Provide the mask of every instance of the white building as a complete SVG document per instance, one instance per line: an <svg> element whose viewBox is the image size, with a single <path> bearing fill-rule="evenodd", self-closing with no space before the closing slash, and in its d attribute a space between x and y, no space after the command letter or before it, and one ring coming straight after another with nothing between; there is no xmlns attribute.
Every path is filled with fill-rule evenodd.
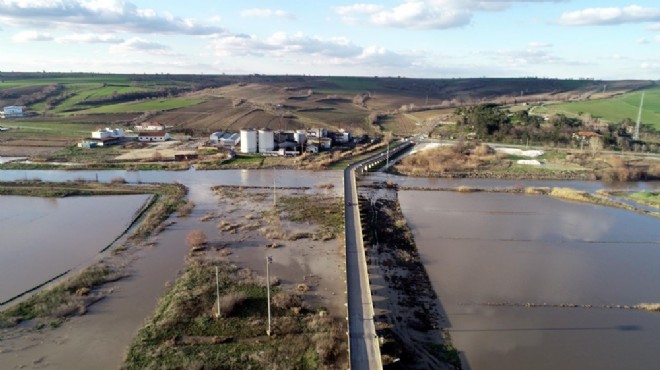
<svg viewBox="0 0 660 370"><path fill-rule="evenodd" d="M261 153L273 151L275 147L274 142L274 134L272 130L268 129L262 129L258 131L258 151Z"/></svg>
<svg viewBox="0 0 660 370"><path fill-rule="evenodd" d="M351 134L343 129L340 129L338 133L335 134L335 138L336 142L341 143L346 143L350 142L351 138Z"/></svg>
<svg viewBox="0 0 660 370"><path fill-rule="evenodd" d="M240 142L241 137L239 133L214 132L216 133L211 134L209 139L211 143L216 145L220 145L224 147L233 147L237 146Z"/></svg>
<svg viewBox="0 0 660 370"><path fill-rule="evenodd" d="M165 130L165 126L157 122L143 122L139 125L134 128L138 131L161 131Z"/></svg>
<svg viewBox="0 0 660 370"><path fill-rule="evenodd" d="M138 135L138 141L145 142L162 142L166 141L170 139L170 137L168 133L164 131L154 131L148 130L150 131L141 131Z"/></svg>
<svg viewBox="0 0 660 370"><path fill-rule="evenodd" d="M24 116L24 112L23 112L25 107L21 106L7 106L3 108L2 114L3 118L20 118Z"/></svg>
<svg viewBox="0 0 660 370"><path fill-rule="evenodd" d="M241 147L240 149L241 153L257 153L257 131L253 129L244 129L240 131L240 143Z"/></svg>
<svg viewBox="0 0 660 370"><path fill-rule="evenodd" d="M120 128L116 129L106 128L102 129L100 129L96 131L92 132L92 138L98 139L113 138L120 138L124 137L124 130Z"/></svg>

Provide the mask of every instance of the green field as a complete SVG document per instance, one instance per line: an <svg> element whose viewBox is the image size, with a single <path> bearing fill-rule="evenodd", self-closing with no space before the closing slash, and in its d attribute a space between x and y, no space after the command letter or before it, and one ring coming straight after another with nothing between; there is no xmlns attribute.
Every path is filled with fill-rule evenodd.
<svg viewBox="0 0 660 370"><path fill-rule="evenodd" d="M139 113L151 111L164 111L187 107L202 103L205 99L170 98L165 98L163 99L151 99L143 101L107 105L75 112L77 114L100 114L123 113Z"/></svg>
<svg viewBox="0 0 660 370"><path fill-rule="evenodd" d="M32 136L36 134L44 136L81 137L89 137L93 131L104 126L100 124L90 124L59 122L32 122L20 120L16 120L14 121L2 122L4 126L13 128L11 130L1 133L0 137L9 137Z"/></svg>
<svg viewBox="0 0 660 370"><path fill-rule="evenodd" d="M537 114L554 114L561 113L573 117L578 117L582 114L589 114L594 117L598 117L610 122L617 123L627 118L636 121L642 93L640 90L635 92L627 93L615 98L558 104L539 107L533 111ZM642 115L642 123L651 125L660 130L660 87L655 87L650 89L645 89L645 97Z"/></svg>
<svg viewBox="0 0 660 370"><path fill-rule="evenodd" d="M35 75L30 78L9 79L3 76L0 80L0 92L7 89L26 88L34 86L40 89L49 85L59 84L63 87L62 91L51 97L59 100L54 105L48 109L45 100L32 104L28 107L36 112L53 114L66 114L70 112L77 112L94 109L98 103L94 104L86 103L104 99L109 99L114 95L119 95L140 92L156 92L163 88L186 87L191 84L162 76L151 76L147 79L134 76L122 75L96 75L92 74L74 75L46 74L42 76ZM142 112L142 108L126 110L119 108L119 112ZM174 108L188 105L173 104Z"/></svg>

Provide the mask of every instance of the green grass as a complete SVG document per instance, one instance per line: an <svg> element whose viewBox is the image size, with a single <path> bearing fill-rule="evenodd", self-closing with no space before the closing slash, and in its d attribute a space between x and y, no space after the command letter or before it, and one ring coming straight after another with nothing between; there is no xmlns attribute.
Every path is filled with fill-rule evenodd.
<svg viewBox="0 0 660 370"><path fill-rule="evenodd" d="M123 367L127 369L184 368L251 369L281 368L292 369L328 369L340 365L337 360L344 350L341 341L345 341L345 335L338 326L340 322L326 317L322 318L310 310L294 314L290 310L273 307L273 337L265 336L267 304L266 289L252 278L239 274L239 270L225 262L208 262L195 257L188 260L185 270L172 287L161 299L154 315L139 332L129 349ZM221 297L226 297L232 292L243 292L245 299L234 305L234 309L218 318L213 317L215 294L214 266L219 267ZM213 344L208 342L215 339L221 342ZM176 343L188 339L188 344Z"/></svg>
<svg viewBox="0 0 660 370"><path fill-rule="evenodd" d="M222 163L222 168L259 168L264 160L264 157L260 154L236 154L234 159L227 161Z"/></svg>
<svg viewBox="0 0 660 370"><path fill-rule="evenodd" d="M660 192L653 192L641 191L643 192L638 192L627 195L627 197L640 203L650 205L656 207L660 207Z"/></svg>
<svg viewBox="0 0 660 370"><path fill-rule="evenodd" d="M343 204L336 199L307 196L282 196L277 199L277 208L279 212L285 214L287 219L294 222L317 224L331 232L335 236L342 232L344 225L343 208Z"/></svg>
<svg viewBox="0 0 660 370"><path fill-rule="evenodd" d="M609 99L605 99L557 104L536 108L535 113L547 114L562 113L574 117L579 117L579 113L588 113L595 117L599 117L607 121L617 123L627 118L636 121L640 104L642 92L637 91ZM651 125L660 131L660 87L656 87L645 90L645 97L642 115L642 123Z"/></svg>
<svg viewBox="0 0 660 370"><path fill-rule="evenodd" d="M101 114L124 113L139 113L151 111L164 111L187 107L199 104L206 100L202 99L173 98L165 98L161 99L152 99L141 101L128 103L112 104L84 110L75 112L77 114Z"/></svg>
<svg viewBox="0 0 660 370"><path fill-rule="evenodd" d="M87 137L91 136L91 132L103 126L99 124L94 125L78 123L60 122L36 122L19 120L15 120L10 122L2 122L6 126L12 127L15 126L20 128L18 129L14 129L0 134L0 137L4 135L17 135L27 131L30 135L34 135L37 131L41 135L56 136Z"/></svg>

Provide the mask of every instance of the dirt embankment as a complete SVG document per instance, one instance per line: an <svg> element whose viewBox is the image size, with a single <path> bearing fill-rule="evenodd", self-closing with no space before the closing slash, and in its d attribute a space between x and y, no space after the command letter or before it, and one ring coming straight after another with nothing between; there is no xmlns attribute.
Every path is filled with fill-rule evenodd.
<svg viewBox="0 0 660 370"><path fill-rule="evenodd" d="M431 284L417 249L411 232L406 223L397 200L396 190L368 190L361 196L360 201L365 227L365 245L372 274L371 278L377 331L382 343L381 348L383 363L393 369L449 369L461 367L457 351L452 347L450 339L442 327L444 312Z"/></svg>

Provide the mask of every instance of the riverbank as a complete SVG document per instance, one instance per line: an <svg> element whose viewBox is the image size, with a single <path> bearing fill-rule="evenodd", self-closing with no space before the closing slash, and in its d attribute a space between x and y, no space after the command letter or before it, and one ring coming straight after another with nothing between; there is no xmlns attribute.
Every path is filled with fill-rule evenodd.
<svg viewBox="0 0 660 370"><path fill-rule="evenodd" d="M613 182L622 181L660 180L660 157L638 157L632 153L610 154L606 156L580 150L568 151L550 150L546 152L540 150L535 159L498 152L488 145L471 142L456 142L456 143L416 152L406 157L390 169L390 173L407 176L421 177L520 180L600 180Z"/></svg>
<svg viewBox="0 0 660 370"><path fill-rule="evenodd" d="M408 227L397 200L397 192L393 189L363 189L360 196L360 205L365 225L365 244L369 263L377 332L381 340L381 352L384 364L393 369L442 369L461 368L458 352L453 348L449 335L442 329L445 313L431 284L418 252L411 232Z"/></svg>
<svg viewBox="0 0 660 370"><path fill-rule="evenodd" d="M481 192L492 193L504 193L530 195L548 196L568 201L572 201L623 209L645 215L660 218L660 212L656 212L642 208L633 204L624 203L614 198L621 197L643 205L658 208L655 192L625 192L617 191L599 190L593 193L566 187L526 187L522 186L502 187L490 187L486 188L466 186L448 187L436 187L430 188L424 187L404 186L400 186L393 183L376 183L371 185L364 185L362 186L377 189L395 189L403 191L444 191L466 193L477 193Z"/></svg>

